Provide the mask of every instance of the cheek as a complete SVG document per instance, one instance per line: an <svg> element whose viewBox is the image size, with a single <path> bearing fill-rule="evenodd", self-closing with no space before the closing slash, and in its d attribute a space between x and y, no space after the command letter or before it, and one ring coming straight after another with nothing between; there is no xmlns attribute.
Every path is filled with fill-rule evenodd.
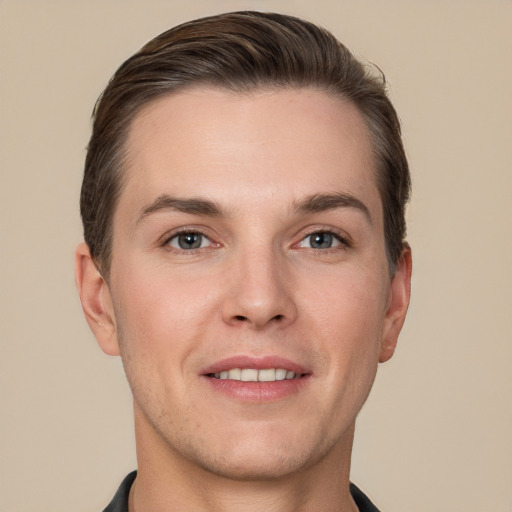
<svg viewBox="0 0 512 512"><path fill-rule="evenodd" d="M139 361L152 361L155 366L173 364L178 364L194 347L194 341L200 338L199 333L211 326L218 299L213 296L212 288L207 281L170 272L160 268L150 268L141 273L142 265L125 266L123 275L114 284L114 297L121 349L127 356L136 354Z"/></svg>
<svg viewBox="0 0 512 512"><path fill-rule="evenodd" d="M300 295L307 298L307 302L303 303L302 310L308 312L308 331L318 333L321 346L317 346L317 352L323 353L327 359L326 364L327 377L331 383L326 387L335 391L338 402L348 401L355 409L364 402L374 380L378 364L387 299L386 278L376 280L373 274L358 272L346 273L324 281L322 287L315 287L315 292L311 287Z"/></svg>
<svg viewBox="0 0 512 512"><path fill-rule="evenodd" d="M124 282L130 283L129 289L118 289L116 300L116 314L118 334L121 356L127 379L136 402L150 419L158 417L164 409L162 405L168 395L179 397L185 394L181 363L191 349L189 341L192 335L190 324L183 316L183 312L187 307L183 300L178 300L178 296L160 284L127 278Z"/></svg>
<svg viewBox="0 0 512 512"><path fill-rule="evenodd" d="M385 277L375 276L375 272L371 273L360 269L348 269L328 275L318 276L313 280L303 280L301 284L301 292L297 294L301 303L301 309L309 319L317 324L317 329L326 333L328 339L337 340L340 344L340 349L344 348L349 349L358 347L351 347L350 339L357 338L361 341L357 345L362 347L375 342L380 336L385 315L388 293L388 285Z"/></svg>

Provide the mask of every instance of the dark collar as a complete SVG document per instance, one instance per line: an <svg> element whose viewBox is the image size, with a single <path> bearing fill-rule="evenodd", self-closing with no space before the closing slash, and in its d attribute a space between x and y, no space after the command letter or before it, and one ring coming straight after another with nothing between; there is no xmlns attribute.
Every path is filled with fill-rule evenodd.
<svg viewBox="0 0 512 512"><path fill-rule="evenodd" d="M103 512L128 512L128 499L131 487L136 477L137 472L133 471L125 477L110 504L105 508ZM350 491L353 498L360 511L358 512L379 512L377 508L373 505L367 496L353 484L350 484Z"/></svg>

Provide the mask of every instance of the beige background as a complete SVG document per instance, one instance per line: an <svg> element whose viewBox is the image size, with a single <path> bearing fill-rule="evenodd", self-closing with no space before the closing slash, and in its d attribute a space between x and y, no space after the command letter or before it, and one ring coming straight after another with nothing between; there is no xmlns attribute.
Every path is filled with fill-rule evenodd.
<svg viewBox="0 0 512 512"><path fill-rule="evenodd" d="M470 1L326 0L322 1L250 0L213 1L101 0L90 1L12 0L0 2L1 138L0 231L0 393L0 511L76 512L102 510L125 473L135 466L130 397L119 360L106 357L98 348L82 316L72 277L73 248L81 239L78 200L84 154L89 134L89 117L94 101L117 66L148 39L176 23L209 13L246 8L280 11L304 16L329 28L358 55L377 63L388 75L392 97L400 113L414 179L414 196L409 212L409 230L415 258L412 307L395 359L381 368L371 398L361 413L356 441L352 477L385 512L430 512L435 511L512 512L512 213L512 64L512 1Z"/></svg>

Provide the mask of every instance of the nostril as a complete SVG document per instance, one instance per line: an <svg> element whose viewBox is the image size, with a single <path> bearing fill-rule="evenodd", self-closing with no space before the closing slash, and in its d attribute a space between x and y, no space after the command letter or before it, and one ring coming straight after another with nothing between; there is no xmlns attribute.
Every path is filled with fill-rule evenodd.
<svg viewBox="0 0 512 512"><path fill-rule="evenodd" d="M283 319L283 315L281 314L279 314L274 317L275 320L279 320Z"/></svg>
<svg viewBox="0 0 512 512"><path fill-rule="evenodd" d="M247 319L247 317L241 315L237 315L236 314L235 319L241 321L246 321Z"/></svg>

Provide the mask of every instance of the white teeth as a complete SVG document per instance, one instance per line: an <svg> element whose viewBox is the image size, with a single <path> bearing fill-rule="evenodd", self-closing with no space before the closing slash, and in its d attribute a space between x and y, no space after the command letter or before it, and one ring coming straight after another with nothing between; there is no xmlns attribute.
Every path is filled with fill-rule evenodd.
<svg viewBox="0 0 512 512"><path fill-rule="evenodd" d="M292 371L280 368L273 368L257 370L258 369L246 369L234 368L229 370L225 370L214 374L216 378L224 380L228 379L246 382L270 382L298 378L294 372Z"/></svg>
<svg viewBox="0 0 512 512"><path fill-rule="evenodd" d="M258 370L256 369L242 369L241 372L241 376L240 380L245 382L252 381L258 381Z"/></svg>
<svg viewBox="0 0 512 512"><path fill-rule="evenodd" d="M286 379L286 377L287 371L284 369L276 369L276 374L275 376L276 380L282 380Z"/></svg>
<svg viewBox="0 0 512 512"><path fill-rule="evenodd" d="M228 373L228 378L232 380L240 380L241 378L241 369L237 368L233 369L230 369Z"/></svg>
<svg viewBox="0 0 512 512"><path fill-rule="evenodd" d="M258 376L258 381L263 382L275 381L276 379L276 373L275 369L263 369L259 371Z"/></svg>

